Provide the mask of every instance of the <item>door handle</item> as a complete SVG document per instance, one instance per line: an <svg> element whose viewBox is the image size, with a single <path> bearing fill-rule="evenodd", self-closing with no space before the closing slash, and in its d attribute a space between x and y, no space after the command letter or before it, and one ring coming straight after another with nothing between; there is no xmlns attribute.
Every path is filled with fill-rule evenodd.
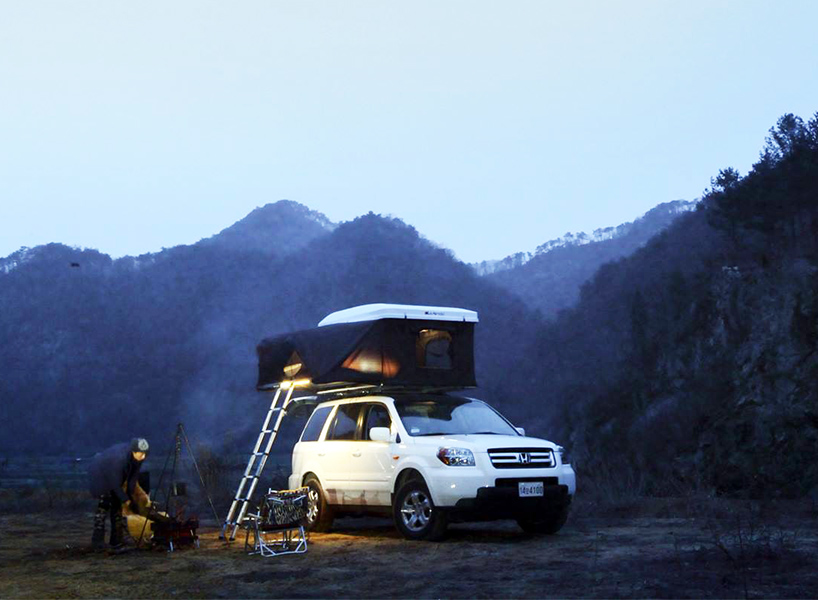
<svg viewBox="0 0 818 600"><path fill-rule="evenodd" d="M353 458L354 457L360 457L361 455L361 451L356 451L352 453Z"/></svg>

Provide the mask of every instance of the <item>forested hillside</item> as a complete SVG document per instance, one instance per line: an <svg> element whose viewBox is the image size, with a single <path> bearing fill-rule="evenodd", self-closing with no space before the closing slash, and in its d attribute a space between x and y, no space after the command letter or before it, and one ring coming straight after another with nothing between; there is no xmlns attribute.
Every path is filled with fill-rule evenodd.
<svg viewBox="0 0 818 600"><path fill-rule="evenodd" d="M337 226L294 202L267 205L211 239L145 256L115 260L94 250L78 250L57 244L21 250L0 262L0 451L81 454L134 435L168 436L179 419L199 438L244 452L268 400L255 392L255 346L262 337L315 325L328 312L371 301L460 306L480 311L476 352L480 394L529 431L572 447L583 480L638 493L676 493L697 489L729 494L802 495L818 485L818 388L818 116L807 123L787 114L773 127L759 160L744 177L731 168L721 171L700 203L629 256L604 264L581 290L578 303L547 320L504 287L482 277L400 221L370 214ZM577 273L566 258L565 273Z"/></svg>
<svg viewBox="0 0 818 600"><path fill-rule="evenodd" d="M696 212L685 216L630 258L602 267L582 292L579 306L564 313L538 339L539 382L549 393L549 410L531 412L557 437L571 440L581 469L608 483L640 492L671 493L698 487L723 493L801 495L818 484L815 454L818 447L818 326L818 115L808 123L786 114L772 130L759 160L745 177L730 169L722 170Z"/></svg>
<svg viewBox="0 0 818 600"><path fill-rule="evenodd" d="M254 391L256 377L255 346L262 337L313 326L328 312L367 302L394 302L465 306L479 310L483 320L478 333L477 360L482 391L516 415L516 405L505 402L526 388L520 377L506 383L506 375L525 362L531 317L521 302L477 277L471 269L422 239L415 230L399 221L370 214L322 233L313 226L323 221L302 207L286 203L265 206L226 232L241 229L254 240L263 239L251 232L270 231L268 248L248 247L214 238L192 246L176 247L156 254L113 261L97 251L73 249L57 244L22 251L7 258L0 273L0 346L0 446L3 451L83 453L134 435L168 437L180 418L197 437L247 450L244 435L258 426L269 399ZM284 217L290 231L268 227ZM311 244L303 244L305 231L312 234Z"/></svg>
<svg viewBox="0 0 818 600"><path fill-rule="evenodd" d="M678 216L694 208L695 203L678 200L660 204L635 221L594 231L593 237L583 233L575 235L568 234L563 238L540 245L532 255L519 253L506 258L493 266L483 262L476 266L478 272L490 270L485 276L491 281L521 297L529 307L540 311L544 317L551 318L561 310L573 306L578 300L581 286L588 281L603 264L630 255L673 222Z"/></svg>

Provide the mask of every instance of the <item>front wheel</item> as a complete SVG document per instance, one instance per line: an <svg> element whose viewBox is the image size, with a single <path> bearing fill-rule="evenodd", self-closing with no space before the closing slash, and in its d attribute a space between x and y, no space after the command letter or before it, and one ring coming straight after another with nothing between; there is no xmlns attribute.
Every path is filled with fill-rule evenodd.
<svg viewBox="0 0 818 600"><path fill-rule="evenodd" d="M560 530L567 520L569 507L566 505L551 513L546 514L533 519L517 519L517 523L525 533L537 534L555 534Z"/></svg>
<svg viewBox="0 0 818 600"><path fill-rule="evenodd" d="M318 480L313 477L308 477L304 483L308 490L306 522L306 528L308 531L325 532L329 530L334 519L334 515L332 510L326 500L326 496Z"/></svg>
<svg viewBox="0 0 818 600"><path fill-rule="evenodd" d="M395 497L393 505L393 516L396 527L405 538L412 540L441 540L445 535L447 524L446 514L440 509L435 507L427 487L422 480L413 479L401 486Z"/></svg>

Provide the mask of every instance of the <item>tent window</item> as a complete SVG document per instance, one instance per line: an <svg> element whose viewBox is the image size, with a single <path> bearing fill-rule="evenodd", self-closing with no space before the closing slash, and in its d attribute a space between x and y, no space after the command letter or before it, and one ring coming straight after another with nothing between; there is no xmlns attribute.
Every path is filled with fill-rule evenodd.
<svg viewBox="0 0 818 600"><path fill-rule="evenodd" d="M418 334L416 342L416 348L417 366L422 368L441 369L453 369L452 343L452 336L450 332L441 330L429 329L423 329Z"/></svg>
<svg viewBox="0 0 818 600"><path fill-rule="evenodd" d="M303 366L303 362L297 351L294 351L291 356L287 364L283 369L285 376L289 378L292 378L300 372Z"/></svg>
<svg viewBox="0 0 818 600"><path fill-rule="evenodd" d="M348 356L341 366L344 368L368 374L380 374L387 378L395 377L400 370L400 366L398 362L375 348L360 348Z"/></svg>

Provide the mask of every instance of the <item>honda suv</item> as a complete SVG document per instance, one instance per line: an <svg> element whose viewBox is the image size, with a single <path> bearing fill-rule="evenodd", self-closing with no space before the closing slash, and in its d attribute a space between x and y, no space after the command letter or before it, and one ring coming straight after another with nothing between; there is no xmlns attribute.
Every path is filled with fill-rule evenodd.
<svg viewBox="0 0 818 600"><path fill-rule="evenodd" d="M575 489L575 474L565 450L550 441L529 437L481 400L440 394L401 393L381 396L371 395L330 401L317 405L293 450L290 488L309 487L308 528L326 532L336 516L368 514L391 515L398 530L408 539L441 539L449 522L514 518L525 532L554 534L564 525Z"/></svg>

